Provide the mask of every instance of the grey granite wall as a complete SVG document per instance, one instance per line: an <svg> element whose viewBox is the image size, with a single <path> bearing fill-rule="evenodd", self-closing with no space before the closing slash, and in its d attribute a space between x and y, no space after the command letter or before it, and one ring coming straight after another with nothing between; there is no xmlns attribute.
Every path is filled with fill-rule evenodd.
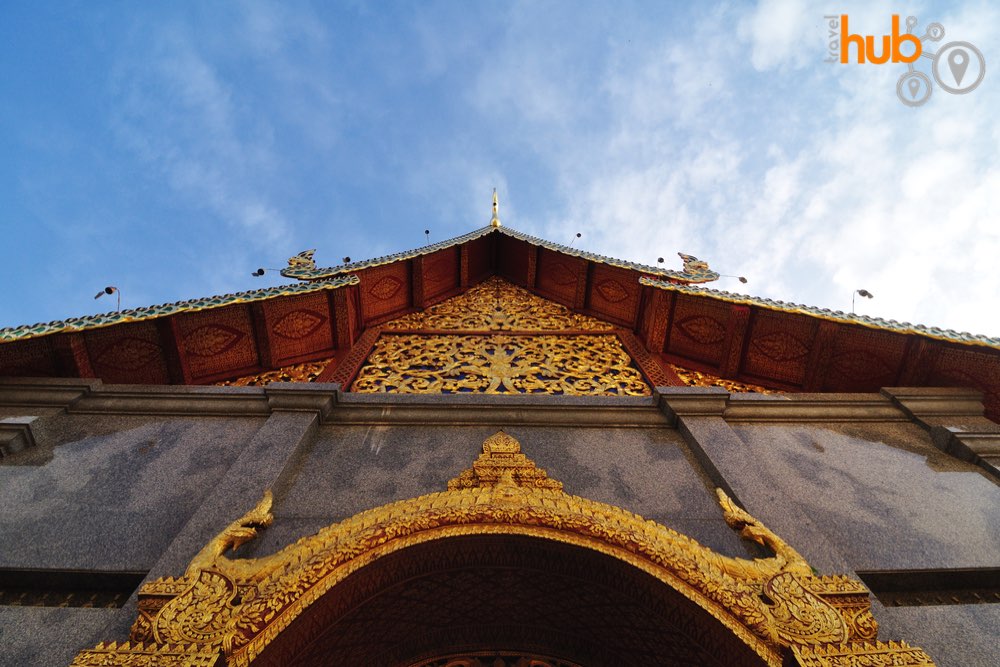
<svg viewBox="0 0 1000 667"><path fill-rule="evenodd" d="M101 415L63 415L50 417L44 432L36 433L37 447L0 460L0 567L118 570L149 570L196 509L207 492L224 475L235 454L264 421L258 418L184 418Z"/></svg>
<svg viewBox="0 0 1000 667"><path fill-rule="evenodd" d="M500 425L453 427L443 425L321 426L275 503L275 522L248 552L258 554L268 553L304 535L364 510L391 502L445 489L447 481L469 467L481 451L483 441L498 430ZM699 468L679 434L664 421L660 428L595 428L508 426L504 429L521 442L523 452L563 484L568 493L620 506L684 533L723 553L744 556L757 554L725 525L710 482Z"/></svg>
<svg viewBox="0 0 1000 667"><path fill-rule="evenodd" d="M805 516L818 525L854 570L980 567L1000 566L1000 485L982 469L949 456L934 447L927 432L910 423L865 423L861 424L815 424L803 425L737 424L732 427L768 474L775 492L795 499ZM748 506L767 503L767 498L747 497ZM807 544L801 547L807 555L811 546Z"/></svg>
<svg viewBox="0 0 1000 667"><path fill-rule="evenodd" d="M929 433L887 396L732 397L720 390L673 390L651 399L568 399L548 397L355 397L322 385L260 389L103 387L80 382L70 387L42 380L0 390L0 418L31 416L32 446L0 458L0 567L151 571L150 576L178 575L204 542L255 503L265 488L275 489L275 524L241 550L241 555L263 555L354 513L389 502L444 489L447 481L472 464L485 438L502 428L520 440L524 453L574 494L623 507L687 534L723 554L760 555L725 526L712 489L720 484L824 572L847 573L863 569L1000 567L1000 491L997 478L936 448ZM134 600L121 610L0 607L0 665L65 665L78 650L102 640L124 639L135 613ZM885 640L902 638L924 647L943 665L989 664L1000 629L998 605L876 609ZM936 424L947 424L947 396L934 404Z"/></svg>

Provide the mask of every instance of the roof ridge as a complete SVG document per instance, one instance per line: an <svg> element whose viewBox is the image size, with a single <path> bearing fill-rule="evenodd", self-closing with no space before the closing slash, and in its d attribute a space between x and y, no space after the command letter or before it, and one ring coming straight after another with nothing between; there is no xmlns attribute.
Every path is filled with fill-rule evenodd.
<svg viewBox="0 0 1000 667"><path fill-rule="evenodd" d="M633 270L648 274L676 279L687 282L710 282L718 279L721 275L711 270L696 274L650 266L639 263L598 254L556 243L518 231L509 227L503 227L498 229L500 233L565 254L612 266Z"/></svg>
<svg viewBox="0 0 1000 667"><path fill-rule="evenodd" d="M735 293L703 287L679 284L642 276L639 284L661 289L714 298L732 303L758 306L772 310L798 313L842 323L851 324L903 334L915 334L945 341L967 344L984 345L1000 349L1000 337L993 337L923 325L840 311L830 309Z"/></svg>
<svg viewBox="0 0 1000 667"><path fill-rule="evenodd" d="M360 280L356 275L344 275L322 280L282 285L272 287L176 302L95 315L84 316L28 325L0 328L0 344L58 333L100 328L116 324L148 320L184 312L194 312L212 309L234 304L259 301L276 297L297 295L358 284Z"/></svg>
<svg viewBox="0 0 1000 667"><path fill-rule="evenodd" d="M279 271L283 276L300 280L311 281L331 277L429 254L474 240L493 232L497 229L488 225L465 234L432 244L375 258L342 264L337 266L321 268L304 268L300 269L286 268Z"/></svg>

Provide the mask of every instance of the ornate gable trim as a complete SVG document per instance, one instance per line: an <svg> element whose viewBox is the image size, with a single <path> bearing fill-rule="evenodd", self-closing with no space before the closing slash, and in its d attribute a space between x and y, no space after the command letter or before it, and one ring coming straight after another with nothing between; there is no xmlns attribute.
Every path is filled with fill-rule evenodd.
<svg viewBox="0 0 1000 667"><path fill-rule="evenodd" d="M132 629L131 640L140 644L104 644L79 654L73 665L205 665L205 655L223 656L226 665L245 666L313 603L352 573L383 556L420 543L461 535L512 534L558 541L603 553L645 571L696 603L761 657L762 663L779 667L786 657L805 667L872 664L933 665L925 652L902 644L878 642L867 590L860 582L844 577L815 576L800 554L718 490L726 522L743 536L770 548L773 557L751 560L721 556L680 533L616 507L569 495L522 453L516 439L500 431L486 440L475 464L449 483L447 490L369 510L308 536L270 556L254 559L229 559L225 553L256 536L258 530L272 522L270 493L252 510L226 528L196 556L183 577L161 579L142 586L139 595L139 616ZM157 656L179 645L190 658L166 663Z"/></svg>

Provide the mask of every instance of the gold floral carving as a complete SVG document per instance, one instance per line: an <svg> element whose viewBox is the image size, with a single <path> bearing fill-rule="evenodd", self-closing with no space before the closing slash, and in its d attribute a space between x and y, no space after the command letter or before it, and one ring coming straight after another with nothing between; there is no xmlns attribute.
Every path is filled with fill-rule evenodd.
<svg viewBox="0 0 1000 667"><path fill-rule="evenodd" d="M698 371L683 368L673 364L667 364L687 386L713 387L720 387L734 393L747 393L776 394L781 392L757 385L730 380Z"/></svg>
<svg viewBox="0 0 1000 667"><path fill-rule="evenodd" d="M314 382L333 360L329 359L320 361L297 364L275 370L216 383L220 386L264 386L274 382Z"/></svg>
<svg viewBox="0 0 1000 667"><path fill-rule="evenodd" d="M520 451L520 446L517 440L502 431L485 440L483 451L471 467L447 483L450 491L467 488L492 488L501 483L512 484L523 487L545 488L557 490L562 490L562 483L548 478L546 471L538 467Z"/></svg>
<svg viewBox="0 0 1000 667"><path fill-rule="evenodd" d="M535 295L498 277L491 278L459 295L419 312L410 314L387 323L384 327L389 330L503 331L556 331L566 330L613 331L613 325L591 317L575 313L566 307Z"/></svg>
<svg viewBox="0 0 1000 667"><path fill-rule="evenodd" d="M573 336L541 335L420 335L383 333L351 386L351 391L362 393L390 392L395 393L538 393L572 395L650 395L651 390L614 334L588 334Z"/></svg>
<svg viewBox="0 0 1000 667"><path fill-rule="evenodd" d="M144 644L140 642L129 642L104 642L91 649L82 652L76 656L71 667L217 667L225 664L224 656L217 651L196 645Z"/></svg>
<svg viewBox="0 0 1000 667"><path fill-rule="evenodd" d="M816 576L800 554L719 490L718 494L726 522L744 537L766 546L774 555L754 560L723 556L668 528L616 507L568 494L521 452L517 440L501 432L487 439L474 465L449 482L447 490L368 510L304 538L271 555L255 559L231 558L226 554L272 521L269 493L255 508L229 525L196 556L182 577L161 579L142 586L139 595L140 615L131 632L132 645L103 645L80 654L75 665L91 665L98 652L113 665L160 665L136 647L187 645L189 653L222 655L229 666L249 666L265 647L311 605L354 572L381 557L425 542L463 535L511 534L553 540L602 553L645 571L696 603L760 656L763 663L777 667L788 657L804 667L932 664L922 651L900 644L871 642L877 626L869 613L868 592L860 582L841 577ZM864 623L857 623L859 609L867 615Z"/></svg>
<svg viewBox="0 0 1000 667"><path fill-rule="evenodd" d="M912 647L903 642L853 642L845 645L807 646L793 647L793 653L800 667L924 667L935 665L929 655L921 649Z"/></svg>

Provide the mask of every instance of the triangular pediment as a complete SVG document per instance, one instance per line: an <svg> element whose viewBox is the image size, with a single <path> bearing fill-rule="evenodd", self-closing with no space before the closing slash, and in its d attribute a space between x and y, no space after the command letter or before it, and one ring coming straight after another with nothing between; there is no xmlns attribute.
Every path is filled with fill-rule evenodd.
<svg viewBox="0 0 1000 667"><path fill-rule="evenodd" d="M384 323L366 359L349 386L351 391L361 393L410 393L451 394L462 393L592 395L650 395L651 387L621 342L615 325L577 312L495 276L459 295L422 310Z"/></svg>
<svg viewBox="0 0 1000 667"><path fill-rule="evenodd" d="M1000 339L883 320L692 286L719 276L694 258L685 256L683 271L637 264L554 243L505 227L491 225L455 238L408 251L328 268L316 268L311 252L301 253L283 274L303 282L233 294L0 330L0 376L98 378L107 383L148 384L265 384L272 381L335 382L349 388L383 333L425 335L431 331L523 334L574 330L591 334L612 330L651 386L695 384L722 387L731 391L873 392L888 386L955 386L982 390L987 416L1000 419ZM496 278L507 282L497 298Z"/></svg>
<svg viewBox="0 0 1000 667"><path fill-rule="evenodd" d="M492 331L546 332L583 330L588 331L612 331L615 325L596 318L574 312L565 306L532 293L497 276L493 276L463 293L420 311L393 320L384 325L385 330L432 330L445 332Z"/></svg>

